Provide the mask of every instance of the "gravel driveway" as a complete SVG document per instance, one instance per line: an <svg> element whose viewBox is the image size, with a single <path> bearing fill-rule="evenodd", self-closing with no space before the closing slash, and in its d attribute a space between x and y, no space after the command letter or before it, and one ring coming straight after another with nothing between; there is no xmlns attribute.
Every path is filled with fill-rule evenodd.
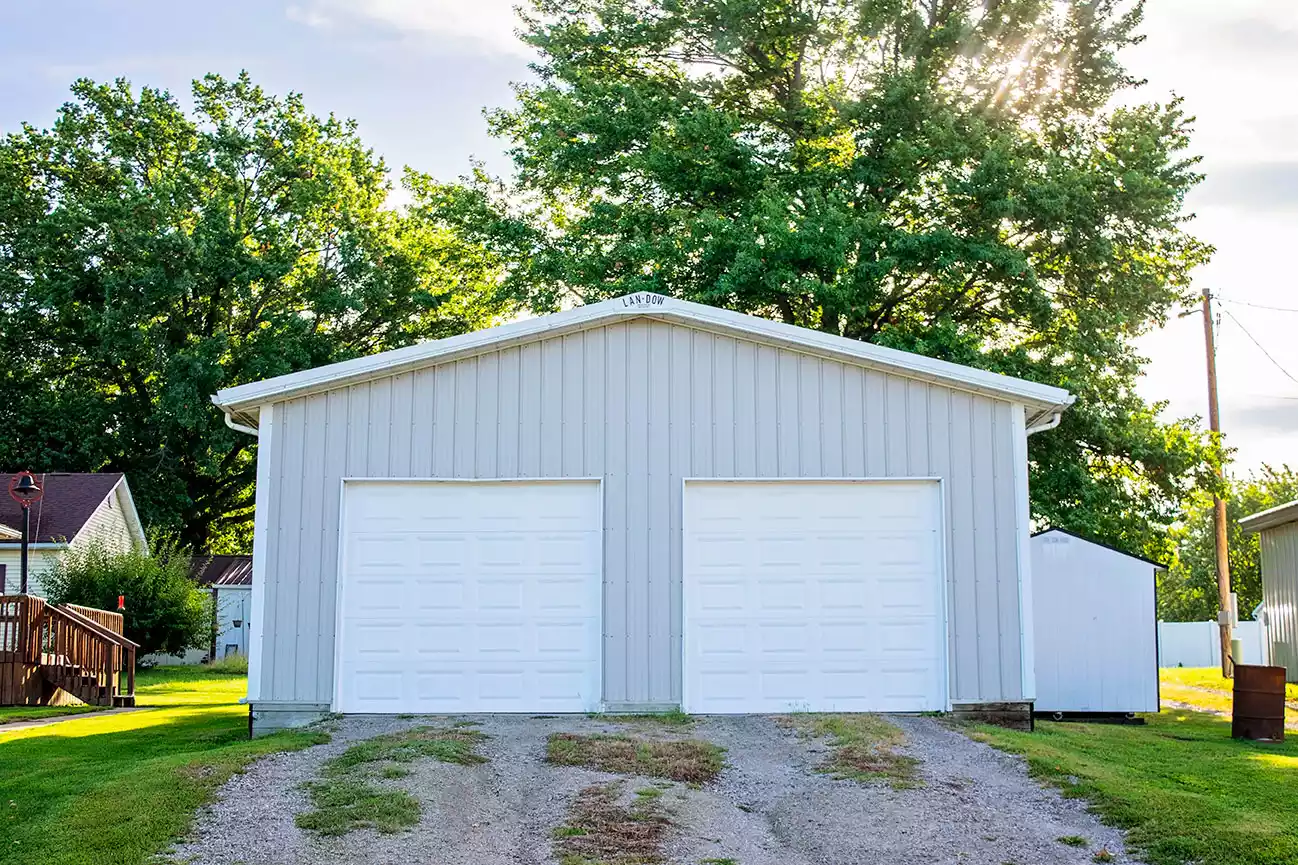
<svg viewBox="0 0 1298 865"><path fill-rule="evenodd" d="M738 865L940 865L1083 865L1102 847L1125 863L1121 832L1102 826L1077 800L1066 800L1028 779L1021 760L974 742L929 717L890 718L907 735L903 752L919 759L923 786L905 789L834 779L816 771L830 747L822 740L809 739L766 717L704 718L689 728L670 728L655 722L613 723L582 717L479 716L472 719L489 738L479 751L489 761L473 767L420 759L409 776L393 782L422 802L420 823L410 831L388 836L366 829L335 838L317 838L295 826L294 815L310 808L300 784L315 777L324 761L363 739L442 720L352 717L336 722L332 744L263 760L222 788L216 803L199 816L194 836L174 850L173 861L195 865L391 865L411 863L446 865L553 864L552 840L578 791L619 777L587 769L550 765L544 761L547 737L553 733L615 732L651 738L698 738L727 748L726 767L717 782L701 787L670 783L659 801L672 822L663 851L666 862L684 865L731 860ZM1056 839L1069 835L1085 838L1086 847L1070 847ZM653 783L648 779L632 779L628 787Z"/></svg>

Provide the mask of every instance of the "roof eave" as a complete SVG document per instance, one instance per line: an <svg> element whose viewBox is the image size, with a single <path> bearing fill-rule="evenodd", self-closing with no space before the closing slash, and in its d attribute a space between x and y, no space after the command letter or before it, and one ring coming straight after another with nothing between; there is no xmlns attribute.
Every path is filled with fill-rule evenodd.
<svg viewBox="0 0 1298 865"><path fill-rule="evenodd" d="M806 353L815 354L1026 405L1029 426L1066 409L1076 399L1063 389L998 374L718 308L666 298L646 303L619 298L555 314L521 321L221 390L211 400L236 422L256 429L261 406L452 361L545 338L597 327L626 317L644 317L692 326Z"/></svg>
<svg viewBox="0 0 1298 865"><path fill-rule="evenodd" d="M1239 525L1245 532L1250 534L1298 521L1298 500L1294 500L1249 516L1239 520Z"/></svg>

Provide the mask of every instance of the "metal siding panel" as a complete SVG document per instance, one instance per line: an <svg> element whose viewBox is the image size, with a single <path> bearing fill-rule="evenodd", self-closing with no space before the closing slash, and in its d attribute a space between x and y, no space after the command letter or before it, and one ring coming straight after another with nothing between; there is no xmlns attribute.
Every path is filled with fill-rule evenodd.
<svg viewBox="0 0 1298 865"><path fill-rule="evenodd" d="M301 399L284 405L283 427L276 430L276 437L283 445L282 475L279 479L280 503L276 525L280 539L276 566L276 584L272 639L274 646L273 676L269 693L263 687L263 699L292 701L296 696L298 601L302 590L301 527L303 496L304 452L306 405Z"/></svg>
<svg viewBox="0 0 1298 865"><path fill-rule="evenodd" d="M866 440L865 453L867 477L885 477L888 473L887 450L887 419L886 415L887 401L886 388L887 376L876 371L868 370L864 372L865 378L864 401Z"/></svg>
<svg viewBox="0 0 1298 865"><path fill-rule="evenodd" d="M822 473L828 477L844 476L845 453L843 443L843 364L827 361L821 367L820 425L821 433L821 457Z"/></svg>
<svg viewBox="0 0 1298 865"><path fill-rule="evenodd" d="M798 389L798 440L799 446L798 473L804 477L819 477L823 475L822 461L821 367L823 362L818 358L805 355L800 358Z"/></svg>
<svg viewBox="0 0 1298 865"><path fill-rule="evenodd" d="M411 455L414 399L413 398L413 375L403 374L391 378L390 406L391 418L389 434L389 473L393 476L407 476L411 474L412 454Z"/></svg>
<svg viewBox="0 0 1298 865"><path fill-rule="evenodd" d="M605 401L606 349L605 332L602 328L586 332L583 344L584 354L582 380L585 394L583 402L584 418L584 466L582 473L586 476L598 476L604 473L604 445L607 435Z"/></svg>
<svg viewBox="0 0 1298 865"><path fill-rule="evenodd" d="M673 327L671 331L671 373L670 402L666 410L671 424L668 432L670 443L669 511L667 522L669 539L667 569L670 578L662 599L668 627L667 655L663 659L667 675L665 683L667 690L655 699L676 701L680 699L681 667L680 644L681 636L681 502L683 479L694 474L713 470L711 460L705 462L694 452L693 441L704 429L701 419L711 417L711 407L700 407L700 393L712 394L719 389L716 382L709 382L706 390L698 388L694 362L697 354L691 330Z"/></svg>
<svg viewBox="0 0 1298 865"><path fill-rule="evenodd" d="M951 574L953 590L949 600L954 647L952 658L953 669L953 700L977 700L983 692L979 659L979 617L974 536L974 474L975 452L972 432L973 410L971 395L954 391L950 395L951 430L950 445L951 471L948 484L951 518L948 533L953 563Z"/></svg>
<svg viewBox="0 0 1298 865"><path fill-rule="evenodd" d="M432 436L432 472L434 477L443 478L454 477L456 432L455 425L456 395L456 369L454 363L439 365L435 370L434 383L434 410Z"/></svg>
<svg viewBox="0 0 1298 865"><path fill-rule="evenodd" d="M973 445L973 549L974 553L978 634L977 652L980 669L980 698L995 699L1003 692L1004 684L999 655L999 604L995 498L995 477L992 456L994 450L993 405L990 401L975 397L972 406L971 434Z"/></svg>
<svg viewBox="0 0 1298 865"><path fill-rule="evenodd" d="M454 476L461 478L474 478L478 432L477 424L478 398L476 385L478 376L478 361L476 357L455 362L455 397Z"/></svg>
<svg viewBox="0 0 1298 865"><path fill-rule="evenodd" d="M958 691L954 679L958 671L954 661L958 647L953 626L955 619L954 601L955 595L955 558L953 538L953 507L951 486L949 480L952 474L951 429L951 393L948 389L935 387L929 390L928 421L928 449L930 456L929 472L932 476L947 479L943 492L943 524L946 530L946 540L944 547L946 581L948 654L948 677L951 681L950 693L954 695Z"/></svg>
<svg viewBox="0 0 1298 865"><path fill-rule="evenodd" d="M908 384L907 403L907 442L908 474L915 477L926 476L929 472L928 425L930 390L926 383L911 380Z"/></svg>
<svg viewBox="0 0 1298 865"><path fill-rule="evenodd" d="M424 369L413 374L411 449L410 474L417 477L430 477L433 472L433 447L435 375L435 369Z"/></svg>
<svg viewBox="0 0 1298 865"><path fill-rule="evenodd" d="M800 473L800 457L798 395L800 380L800 354L781 350L777 356L777 372L775 417L777 434L775 475L781 477L797 477Z"/></svg>
<svg viewBox="0 0 1298 865"><path fill-rule="evenodd" d="M1009 403L988 401L992 409L993 430L992 445L993 486L995 526L994 533L996 552L996 580L999 614L998 634L1002 685L1001 698L1018 699L1023 696L1022 663L1022 634L1020 626L1020 594L1018 582L1018 540L1015 508L1016 494L1015 486L1012 407Z"/></svg>
<svg viewBox="0 0 1298 865"><path fill-rule="evenodd" d="M1298 681L1298 522L1263 530L1260 534L1261 561L1264 597L1268 619L1267 639L1270 644L1271 663L1286 667L1288 682Z"/></svg>
<svg viewBox="0 0 1298 865"><path fill-rule="evenodd" d="M519 477L538 477L541 473L542 401L546 398L545 385L542 379L542 362L543 352L541 343L532 343L520 347L519 399L520 403L518 428L519 456L517 469Z"/></svg>
<svg viewBox="0 0 1298 865"><path fill-rule="evenodd" d="M496 441L498 477L517 477L519 473L521 384L520 377L521 354L519 348L509 348L499 352L499 390Z"/></svg>
<svg viewBox="0 0 1298 865"><path fill-rule="evenodd" d="M755 457L757 477L779 477L780 460L778 454L779 442L778 401L779 379L779 351L767 346L756 346L755 412L754 425L757 431Z"/></svg>
<svg viewBox="0 0 1298 865"><path fill-rule="evenodd" d="M345 472L349 442L350 390L329 391L328 397L325 445L325 463L319 497L322 513L320 530L320 586L317 645L318 668L314 695L308 699L320 702L331 702L334 671L335 628L337 608L338 557L341 479Z"/></svg>
<svg viewBox="0 0 1298 865"><path fill-rule="evenodd" d="M296 610L296 631L293 700L316 700L320 670L319 634L323 624L320 619L322 586L326 572L322 556L323 483L327 473L326 437L328 428L328 394L318 394L306 399L303 433L301 487L302 491L299 524L298 590L294 606Z"/></svg>
<svg viewBox="0 0 1298 865"><path fill-rule="evenodd" d="M710 474L713 470L713 457L712 404L714 397L715 374L713 352L713 337L710 333L695 331L692 335L692 344L684 347L687 353L686 359L692 368L685 382L687 401L682 402L674 390L672 394L673 405L680 407L688 412L681 420L689 424L691 444L691 473ZM685 329L685 339L689 339L691 332ZM692 412L688 411L692 401Z"/></svg>
<svg viewBox="0 0 1298 865"><path fill-rule="evenodd" d="M841 368L842 388L842 444L843 452L842 463L843 475L850 477L864 477L866 470L865 454L866 442L864 393L865 381L864 372L860 367L844 366Z"/></svg>
<svg viewBox="0 0 1298 865"><path fill-rule="evenodd" d="M894 477L907 475L909 471L908 457L909 439L907 423L908 419L908 380L894 376L887 376L885 387L885 474Z"/></svg>
<svg viewBox="0 0 1298 865"><path fill-rule="evenodd" d="M649 366L649 327L642 319L627 324L627 370L626 387L628 396L626 430L627 442L626 511L625 515L627 608L627 663L629 700L648 701L649 613L649 553L648 528L649 488L648 433L650 415L648 386Z"/></svg>
<svg viewBox="0 0 1298 865"><path fill-rule="evenodd" d="M477 413L475 420L476 435L474 477L485 478L498 477L497 465L498 459L499 403L501 395L500 384L500 355L496 351L481 356L478 360L476 385Z"/></svg>
<svg viewBox="0 0 1298 865"><path fill-rule="evenodd" d="M708 408L711 415L711 429L705 432L710 436L713 470L717 476L734 476L736 460L735 451L736 442L735 427L736 403L735 339L718 335L713 341L713 360L715 381L710 389L712 398Z"/></svg>
<svg viewBox="0 0 1298 865"><path fill-rule="evenodd" d="M752 343L740 341L735 344L734 405L733 430L730 434L734 449L733 475L740 477L755 477L759 475L758 462L758 424L756 419L758 396L760 385L757 373L758 348Z"/></svg>
<svg viewBox="0 0 1298 865"><path fill-rule="evenodd" d="M647 700L669 699L671 691L671 640L670 603L672 576L671 508L672 494L672 457L673 429L677 424L688 423L688 409L683 417L676 410L681 404L688 406L689 393L687 380L684 393L678 393L675 371L674 330L666 325L655 324L650 327L648 349L647 448L647 513L644 528L647 546L646 601L647 653L645 657Z"/></svg>
<svg viewBox="0 0 1298 865"><path fill-rule="evenodd" d="M562 475L563 457L563 408L565 380L563 372L564 351L562 338L545 340L542 344L541 371L540 381L541 407L540 416L541 420L539 473L540 477L557 477Z"/></svg>
<svg viewBox="0 0 1298 865"><path fill-rule="evenodd" d="M559 472L565 476L575 476L583 473L585 436L584 431L584 333L566 335L562 341L562 424Z"/></svg>
<svg viewBox="0 0 1298 865"><path fill-rule="evenodd" d="M628 413L627 327L620 324L604 328L607 347L605 407L607 411L605 450L605 569L604 642L605 700L621 702L630 700L628 661L627 507L628 435L627 421Z"/></svg>
<svg viewBox="0 0 1298 865"><path fill-rule="evenodd" d="M391 412L392 378L374 380L370 385L370 412L371 424L368 443L366 473L375 476L390 476L391 432ZM303 402L299 400L293 403Z"/></svg>

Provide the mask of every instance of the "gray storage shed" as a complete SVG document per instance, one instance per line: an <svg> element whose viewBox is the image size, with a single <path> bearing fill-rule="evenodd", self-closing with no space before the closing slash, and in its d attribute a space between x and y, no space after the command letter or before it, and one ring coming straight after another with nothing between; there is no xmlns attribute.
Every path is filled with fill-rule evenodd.
<svg viewBox="0 0 1298 865"><path fill-rule="evenodd" d="M1246 532L1259 534L1263 593L1263 619L1264 641L1269 651L1269 664L1286 667L1286 681L1298 683L1298 500L1241 519L1240 525Z"/></svg>
<svg viewBox="0 0 1298 865"><path fill-rule="evenodd" d="M259 436L249 697L258 732L308 720L325 712L550 712L681 708L698 713L949 709L955 703L1030 702L1034 695L1026 436L1053 426L1073 398L1064 390L651 293L640 294L225 390L213 397L233 427Z"/></svg>

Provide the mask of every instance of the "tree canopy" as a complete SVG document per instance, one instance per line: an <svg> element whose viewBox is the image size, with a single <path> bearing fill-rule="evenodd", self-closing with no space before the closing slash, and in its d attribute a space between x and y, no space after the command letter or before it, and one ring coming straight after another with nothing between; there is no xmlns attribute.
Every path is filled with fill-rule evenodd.
<svg viewBox="0 0 1298 865"><path fill-rule="evenodd" d="M1215 453L1192 420L1168 424L1134 390L1144 362L1133 343L1189 299L1190 273L1211 251L1185 231L1184 196L1201 179L1188 149L1191 124L1177 101L1110 107L1137 83L1122 69L1121 50L1138 41L1141 5L1087 0L536 0L523 37L540 51L535 82L517 86L518 105L489 115L491 128L509 142L515 172L501 183L482 174L435 189L443 215L505 259L504 294L541 311L640 290L660 292L1066 387L1080 397L1058 430L1031 439L1033 513L1039 523L1065 527L1138 552L1166 556L1169 529L1191 489L1209 483Z"/></svg>
<svg viewBox="0 0 1298 865"><path fill-rule="evenodd" d="M232 81L211 75L193 84L193 110L187 113L167 92L79 80L51 129L24 128L0 140L0 329L7 337L0 342L0 464L40 470L123 470L129 474L138 505L150 526L178 530L183 541L201 552L244 548L252 515L255 439L228 429L208 398L220 388L485 326L495 318L495 265L487 252L460 242L426 207L399 213L383 207L391 187L386 166L359 140L354 123L311 115L298 95L270 96L243 75ZM408 179L417 205L425 193L418 178Z"/></svg>

